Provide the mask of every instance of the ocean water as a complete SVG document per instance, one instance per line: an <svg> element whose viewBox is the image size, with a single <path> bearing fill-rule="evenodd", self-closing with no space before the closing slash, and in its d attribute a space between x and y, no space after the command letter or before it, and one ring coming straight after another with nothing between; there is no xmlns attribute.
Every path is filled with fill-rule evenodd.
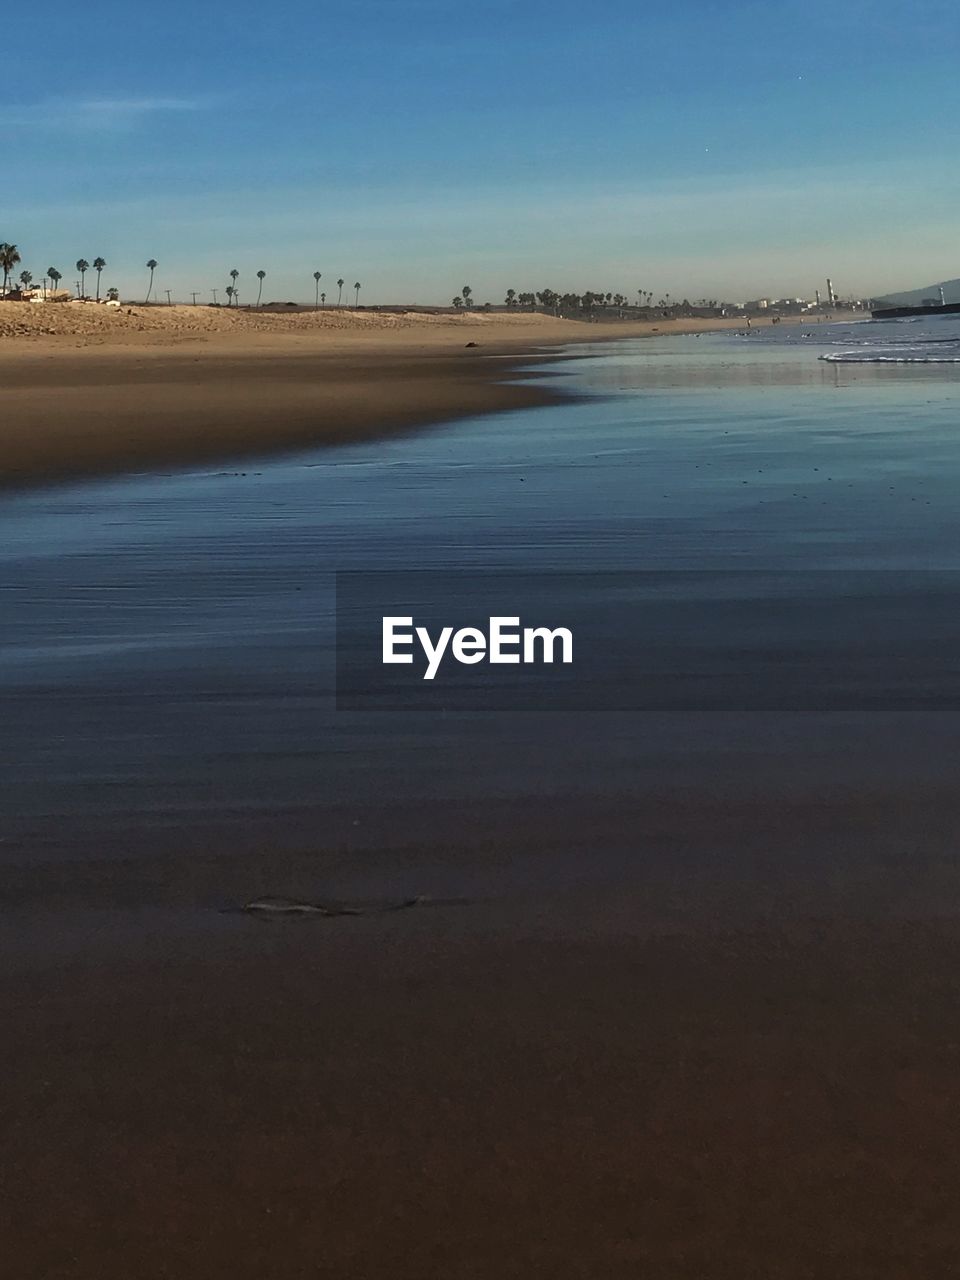
<svg viewBox="0 0 960 1280"><path fill-rule="evenodd" d="M515 839L580 856L599 809L607 816L605 849L614 849L617 811L653 795L771 795L842 785L865 791L943 785L955 769L960 680L960 323L929 320L805 326L583 346L538 371L570 393L563 405L469 420L353 446L181 474L129 476L3 496L0 512L1 858L8 870L108 859L281 858L288 852L346 859L380 849L450 849L479 840L503 850ZM423 618L464 626L495 611L573 627L580 657L570 670L527 670L500 684L489 668L448 668L429 692L408 682L398 694L369 664L344 667L344 650L362 650L367 616L405 606ZM167 882L161 870L138 884L145 896Z"/></svg>
<svg viewBox="0 0 960 1280"><path fill-rule="evenodd" d="M960 324L957 317L941 317L920 316L891 320L873 320L849 326L844 333L839 325L834 343L840 349L823 353L820 358L828 362L847 363L949 364L960 362Z"/></svg>

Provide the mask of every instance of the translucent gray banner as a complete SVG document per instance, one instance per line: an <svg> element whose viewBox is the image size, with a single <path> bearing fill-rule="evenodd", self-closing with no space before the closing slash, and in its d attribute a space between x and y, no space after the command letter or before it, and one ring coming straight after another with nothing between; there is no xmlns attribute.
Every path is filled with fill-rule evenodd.
<svg viewBox="0 0 960 1280"><path fill-rule="evenodd" d="M679 572L510 574L466 572L350 572L337 574L337 706L339 710L501 711L592 710L681 711L690 710L907 710L960 707L960 573L876 572ZM535 633L530 649L524 644L526 630ZM392 658L411 661L385 661L385 640Z"/></svg>

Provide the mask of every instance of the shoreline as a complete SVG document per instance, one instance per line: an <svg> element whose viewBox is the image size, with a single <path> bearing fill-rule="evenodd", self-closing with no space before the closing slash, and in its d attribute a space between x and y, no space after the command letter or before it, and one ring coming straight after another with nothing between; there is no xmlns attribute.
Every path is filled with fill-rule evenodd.
<svg viewBox="0 0 960 1280"><path fill-rule="evenodd" d="M521 317L467 317L460 322L412 320L378 325L368 316L357 326L289 326L297 317L278 317L274 329L194 334L174 325L145 332L118 332L112 316L91 332L5 338L0 344L0 382L6 427L0 445L0 491L198 463L261 458L315 447L347 444L479 415L563 403L564 391L543 386L523 364L564 359L564 346L742 328L740 320L600 323Z"/></svg>

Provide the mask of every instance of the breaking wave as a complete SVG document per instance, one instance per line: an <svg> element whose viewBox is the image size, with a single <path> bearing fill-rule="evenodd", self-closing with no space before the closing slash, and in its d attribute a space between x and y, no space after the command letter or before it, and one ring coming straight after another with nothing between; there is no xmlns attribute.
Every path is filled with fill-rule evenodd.
<svg viewBox="0 0 960 1280"><path fill-rule="evenodd" d="M960 356L916 354L895 354L897 355L847 351L843 352L822 354L818 358L824 362L850 364L856 363L877 364L960 364Z"/></svg>

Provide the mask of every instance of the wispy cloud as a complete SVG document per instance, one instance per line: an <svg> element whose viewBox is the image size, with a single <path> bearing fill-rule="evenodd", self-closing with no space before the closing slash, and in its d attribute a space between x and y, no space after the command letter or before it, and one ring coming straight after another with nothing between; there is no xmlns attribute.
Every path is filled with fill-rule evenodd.
<svg viewBox="0 0 960 1280"><path fill-rule="evenodd" d="M77 104L80 110L94 114L109 114L136 115L172 111L193 111L202 109L206 104L203 100L172 97L151 97L131 99L101 99L85 101Z"/></svg>
<svg viewBox="0 0 960 1280"><path fill-rule="evenodd" d="M7 127L52 132L116 131L134 128L156 116L204 111L215 105L215 99L208 97L191 98L166 96L155 97L78 99L47 99L31 103L0 105L0 123Z"/></svg>

